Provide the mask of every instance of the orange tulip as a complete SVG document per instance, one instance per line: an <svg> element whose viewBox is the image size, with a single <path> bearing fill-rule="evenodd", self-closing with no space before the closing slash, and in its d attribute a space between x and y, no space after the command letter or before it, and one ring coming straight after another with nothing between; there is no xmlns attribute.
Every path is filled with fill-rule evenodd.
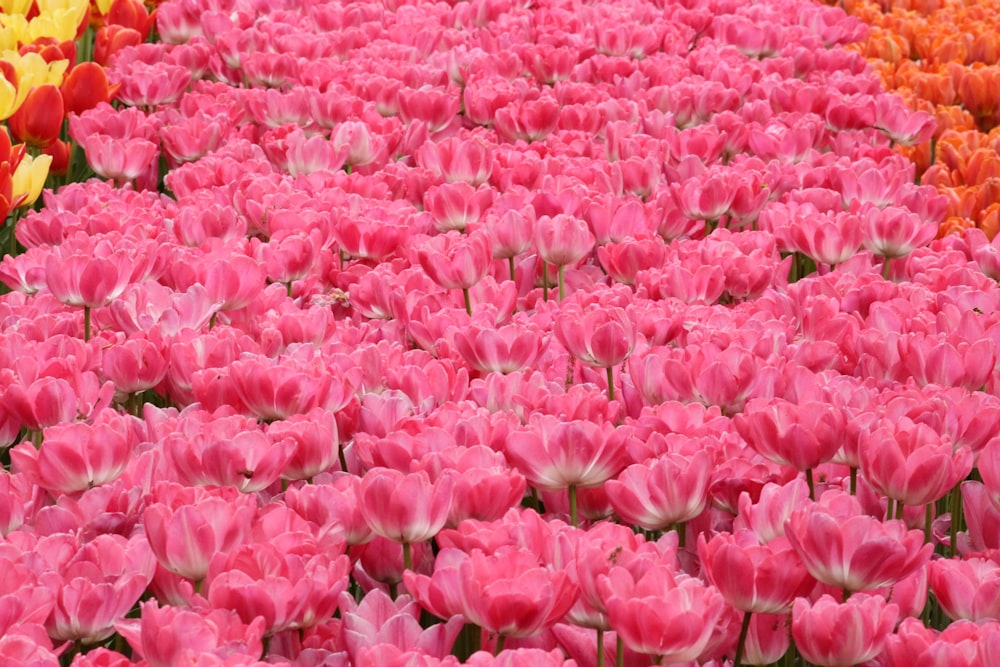
<svg viewBox="0 0 1000 667"><path fill-rule="evenodd" d="M986 235L991 241L1000 233L1000 202L995 202L981 212L977 225Z"/></svg>
<svg viewBox="0 0 1000 667"><path fill-rule="evenodd" d="M981 130L988 133L1000 120L1000 71L1000 67L993 66L967 70L958 85L958 94L963 106L972 114Z"/></svg>

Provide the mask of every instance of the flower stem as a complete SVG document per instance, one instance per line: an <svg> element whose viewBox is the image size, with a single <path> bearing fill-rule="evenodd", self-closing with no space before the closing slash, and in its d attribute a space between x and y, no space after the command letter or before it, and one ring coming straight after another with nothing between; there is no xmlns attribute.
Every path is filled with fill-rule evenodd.
<svg viewBox="0 0 1000 667"><path fill-rule="evenodd" d="M884 279L887 280L889 279L890 259L889 257L885 257L884 260L883 270L882 274Z"/></svg>
<svg viewBox="0 0 1000 667"><path fill-rule="evenodd" d="M510 279L512 282L516 282L515 269L515 261L513 256L508 258L508 264Z"/></svg>
<svg viewBox="0 0 1000 667"><path fill-rule="evenodd" d="M743 618L735 656L734 663L734 667L741 667L745 643L749 628L752 615L750 611L746 611Z"/></svg>
<svg viewBox="0 0 1000 667"><path fill-rule="evenodd" d="M501 634L497 637L494 655L498 655L503 650L505 642L505 635Z"/></svg>
<svg viewBox="0 0 1000 667"><path fill-rule="evenodd" d="M542 263L543 295L543 300L548 302L548 293L549 289L548 276L548 263L543 261Z"/></svg>
<svg viewBox="0 0 1000 667"><path fill-rule="evenodd" d="M597 667L604 667L605 660L604 651L604 630L600 628L596 629L597 635Z"/></svg>
<svg viewBox="0 0 1000 667"><path fill-rule="evenodd" d="M577 494L577 488L575 484L571 484L568 488L568 492L570 511L570 516L571 524L574 528L578 526Z"/></svg>
<svg viewBox="0 0 1000 667"><path fill-rule="evenodd" d="M470 295L469 288L465 287L467 288L462 288L464 300L465 308L467 312L471 317L472 314L472 308L471 299Z"/></svg>
<svg viewBox="0 0 1000 667"><path fill-rule="evenodd" d="M91 323L91 311L90 306L84 305L84 341L90 341Z"/></svg>
<svg viewBox="0 0 1000 667"><path fill-rule="evenodd" d="M934 504L929 502L925 507L925 520L924 533L925 543L932 543L932 524L934 512Z"/></svg>
<svg viewBox="0 0 1000 667"><path fill-rule="evenodd" d="M811 468L807 468L805 471L807 484L808 485L809 493L810 500L815 500L815 494L813 472Z"/></svg>
<svg viewBox="0 0 1000 667"><path fill-rule="evenodd" d="M609 401L615 401L615 392L613 378L613 368L609 366L606 368L608 387L608 395Z"/></svg>
<svg viewBox="0 0 1000 667"><path fill-rule="evenodd" d="M616 667L624 667L624 643L622 638L620 634L617 634L616 641Z"/></svg>
<svg viewBox="0 0 1000 667"><path fill-rule="evenodd" d="M558 268L558 277L559 299L560 301L564 300L565 296L565 284L564 271L565 267L561 264Z"/></svg>
<svg viewBox="0 0 1000 667"><path fill-rule="evenodd" d="M402 549L404 570L412 570L412 555L411 544L407 542L402 542Z"/></svg>

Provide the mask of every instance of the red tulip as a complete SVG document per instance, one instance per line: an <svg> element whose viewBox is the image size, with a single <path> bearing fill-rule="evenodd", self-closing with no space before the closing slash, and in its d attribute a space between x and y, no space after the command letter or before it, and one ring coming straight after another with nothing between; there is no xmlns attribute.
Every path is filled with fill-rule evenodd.
<svg viewBox="0 0 1000 667"><path fill-rule="evenodd" d="M59 138L65 113L63 98L58 87L51 84L44 84L33 88L17 111L8 120L9 128L16 139L29 145L45 148Z"/></svg>
<svg viewBox="0 0 1000 667"><path fill-rule="evenodd" d="M80 114L95 107L102 102L109 103L113 100L119 88L118 84L111 85L108 80L105 68L94 62L85 62L77 65L68 72L60 88L64 102L66 115L71 113Z"/></svg>

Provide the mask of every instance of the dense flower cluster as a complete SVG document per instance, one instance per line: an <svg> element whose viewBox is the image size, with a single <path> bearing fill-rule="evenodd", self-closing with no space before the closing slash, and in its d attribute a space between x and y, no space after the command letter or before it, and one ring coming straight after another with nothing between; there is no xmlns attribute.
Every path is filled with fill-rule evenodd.
<svg viewBox="0 0 1000 667"><path fill-rule="evenodd" d="M0 654L13 664L132 665L530 665L769 664L794 651L815 665L993 664L1000 643L1000 517L999 244L977 230L934 240L951 206L892 145L930 141L934 124L884 89L862 55L841 47L864 39L866 27L837 8L788 0L671 3L484 0L457 3L215 0L167 0L155 10L159 43L124 42L109 61L107 100L69 111L68 131L99 178L44 192L45 206L15 223L19 245L0 264L0 399ZM151 29L136 5L129 40Z"/></svg>
<svg viewBox="0 0 1000 667"><path fill-rule="evenodd" d="M851 0L842 6L874 27L860 48L868 56L887 89L898 92L911 108L922 111L900 127L896 140L915 161L923 183L934 185L949 198L949 215L940 231L946 233L974 225L992 239L1000 230L1000 64L1000 41L996 28L1000 15L1000 5L993 1L979 2L972 6L946 0L889 2L864 0ZM930 122L931 115L937 121L936 131ZM932 134L933 143L921 142Z"/></svg>

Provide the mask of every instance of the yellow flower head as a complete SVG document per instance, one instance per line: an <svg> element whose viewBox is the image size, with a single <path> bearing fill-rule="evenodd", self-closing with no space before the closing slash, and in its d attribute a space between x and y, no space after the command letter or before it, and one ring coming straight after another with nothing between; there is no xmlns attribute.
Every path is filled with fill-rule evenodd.
<svg viewBox="0 0 1000 667"><path fill-rule="evenodd" d="M5 120L11 116L19 107L17 100L17 88L13 85L4 77L0 75L0 121Z"/></svg>
<svg viewBox="0 0 1000 667"><path fill-rule="evenodd" d="M77 31L89 11L89 2L81 2L77 0L54 0L40 4L48 5L44 8L40 7L40 14L29 23L29 38L31 42L43 37L52 37L59 41L70 41L76 38Z"/></svg>
<svg viewBox="0 0 1000 667"><path fill-rule="evenodd" d="M12 177L12 194L14 199L23 194L27 195L18 207L24 207L32 205L40 195L46 180L53 157L49 155L42 155L35 157L26 154L21 161Z"/></svg>
<svg viewBox="0 0 1000 667"><path fill-rule="evenodd" d="M29 25L27 20L23 14L0 14L0 51L17 50L21 44L30 42L29 33Z"/></svg>
<svg viewBox="0 0 1000 667"><path fill-rule="evenodd" d="M26 15L31 8L32 0L0 0L0 9L2 9L5 14L11 15L15 14L22 15Z"/></svg>
<svg viewBox="0 0 1000 667"><path fill-rule="evenodd" d="M48 83L58 87L62 84L69 62L68 60L58 60L48 64L42 56L37 53L29 52L22 56L16 51L5 51L0 54L0 58L9 62L13 65L17 73L17 97L14 108L19 108L32 88Z"/></svg>

